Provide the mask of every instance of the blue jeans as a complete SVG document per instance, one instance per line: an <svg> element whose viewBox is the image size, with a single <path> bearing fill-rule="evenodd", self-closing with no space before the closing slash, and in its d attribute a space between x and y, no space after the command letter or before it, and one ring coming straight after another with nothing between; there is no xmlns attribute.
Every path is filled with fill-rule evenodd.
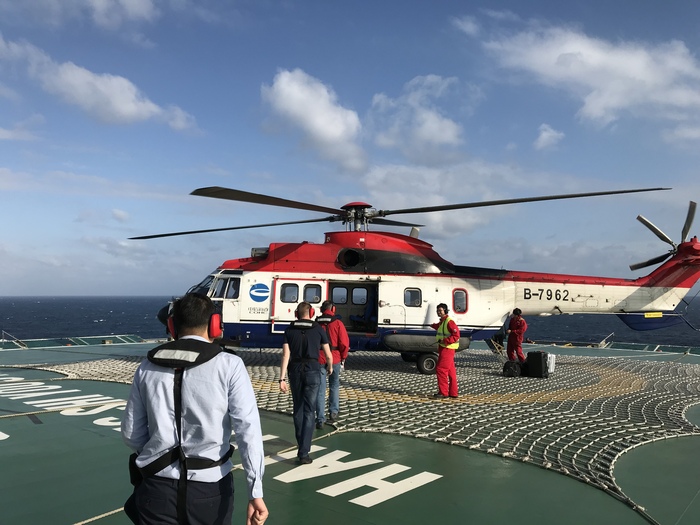
<svg viewBox="0 0 700 525"><path fill-rule="evenodd" d="M338 414L339 410L339 394L340 376L341 364L333 364L333 372L328 382L329 390L329 410L330 414ZM316 405L316 422L323 424L326 419L325 413L326 399L327 369L322 365L320 372L320 385Z"/></svg>
<svg viewBox="0 0 700 525"><path fill-rule="evenodd" d="M320 384L319 363L291 363L288 370L288 374L293 401L293 417L295 429L295 435L298 447L298 457L305 457L309 455L314 430L315 408Z"/></svg>

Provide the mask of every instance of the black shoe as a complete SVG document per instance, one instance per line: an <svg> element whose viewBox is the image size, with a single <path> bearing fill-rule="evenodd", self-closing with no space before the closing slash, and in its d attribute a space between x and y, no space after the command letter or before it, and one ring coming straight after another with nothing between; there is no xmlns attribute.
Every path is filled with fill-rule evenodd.
<svg viewBox="0 0 700 525"><path fill-rule="evenodd" d="M431 399L444 399L448 397L439 393L438 393L427 396Z"/></svg>
<svg viewBox="0 0 700 525"><path fill-rule="evenodd" d="M321 422L317 422L316 425L316 429L322 429L324 425L325 424Z"/></svg>
<svg viewBox="0 0 700 525"><path fill-rule="evenodd" d="M303 456L305 457L299 457L298 459L298 463L301 465L310 464L314 461L308 456Z"/></svg>
<svg viewBox="0 0 700 525"><path fill-rule="evenodd" d="M328 419L328 420L330 423L334 423L337 421L338 417L338 413L331 413Z"/></svg>
<svg viewBox="0 0 700 525"><path fill-rule="evenodd" d="M456 395L451 395L448 397L453 398L457 398L460 396Z"/></svg>

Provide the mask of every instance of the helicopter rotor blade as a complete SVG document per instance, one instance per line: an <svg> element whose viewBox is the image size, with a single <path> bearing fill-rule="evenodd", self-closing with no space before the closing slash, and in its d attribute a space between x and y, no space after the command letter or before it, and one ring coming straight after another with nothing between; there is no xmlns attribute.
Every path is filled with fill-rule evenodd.
<svg viewBox="0 0 700 525"><path fill-rule="evenodd" d="M174 232L170 233L149 235L128 238L130 240L144 240L149 239L169 237L189 235L205 233L238 230L277 226L324 222L330 222L343 221L342 217L335 216L327 217L326 218L305 220L283 222L242 226L221 228L208 229L189 231Z"/></svg>
<svg viewBox="0 0 700 525"><path fill-rule="evenodd" d="M682 232L681 242L686 242L687 238L689 232L695 215L696 208L696 204L694 201L690 201L687 217L683 227Z"/></svg>
<svg viewBox="0 0 700 525"><path fill-rule="evenodd" d="M410 208L395 210L378 210L376 216L383 217L389 215L411 213L422 213L483 207L532 202L567 199L633 193L670 190L672 188L649 188L595 192L572 194L568 194L545 196L487 201L446 205L414 208Z"/></svg>
<svg viewBox="0 0 700 525"><path fill-rule="evenodd" d="M648 260L646 261L630 265L630 269L634 271L642 268L655 265L665 260L672 255L672 251L671 253L667 253Z"/></svg>
<svg viewBox="0 0 700 525"><path fill-rule="evenodd" d="M655 234L659 239L675 248L676 244L662 231L650 221L641 215L637 215L637 219Z"/></svg>
<svg viewBox="0 0 700 525"><path fill-rule="evenodd" d="M422 227L426 225L421 224L417 224L398 221L387 219L378 218L372 220L372 223L381 225L392 226L397 226L418 227Z"/></svg>
<svg viewBox="0 0 700 525"><path fill-rule="evenodd" d="M321 206L264 195L216 186L201 188L191 191L191 195L260 204L327 213L335 215L343 215L346 213L342 210Z"/></svg>

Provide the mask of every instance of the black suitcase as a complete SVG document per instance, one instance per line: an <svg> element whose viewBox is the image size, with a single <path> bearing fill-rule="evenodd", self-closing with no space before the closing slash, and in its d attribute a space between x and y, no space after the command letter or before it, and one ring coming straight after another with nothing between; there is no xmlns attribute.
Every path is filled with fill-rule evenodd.
<svg viewBox="0 0 700 525"><path fill-rule="evenodd" d="M521 364L517 361L505 361L503 368L503 376L508 377L519 377L521 374Z"/></svg>
<svg viewBox="0 0 700 525"><path fill-rule="evenodd" d="M528 377L539 378L549 378L548 363L548 356L547 352L537 351L527 352L527 373Z"/></svg>

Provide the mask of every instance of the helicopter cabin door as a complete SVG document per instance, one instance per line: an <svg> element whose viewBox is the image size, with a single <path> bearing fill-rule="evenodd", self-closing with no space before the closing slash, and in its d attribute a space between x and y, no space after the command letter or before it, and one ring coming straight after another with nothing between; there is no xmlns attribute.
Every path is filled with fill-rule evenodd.
<svg viewBox="0 0 700 525"><path fill-rule="evenodd" d="M271 333L283 333L290 323L295 320L295 311L300 302L305 301L311 304L315 311L314 318L320 314L320 308L327 292L327 281L318 279L275 278L273 284L274 293L272 306L271 325Z"/></svg>
<svg viewBox="0 0 700 525"><path fill-rule="evenodd" d="M348 332L371 333L377 333L378 291L378 283L364 281L360 282L334 281L329 284L330 288L329 296L336 308L336 313L345 325Z"/></svg>

